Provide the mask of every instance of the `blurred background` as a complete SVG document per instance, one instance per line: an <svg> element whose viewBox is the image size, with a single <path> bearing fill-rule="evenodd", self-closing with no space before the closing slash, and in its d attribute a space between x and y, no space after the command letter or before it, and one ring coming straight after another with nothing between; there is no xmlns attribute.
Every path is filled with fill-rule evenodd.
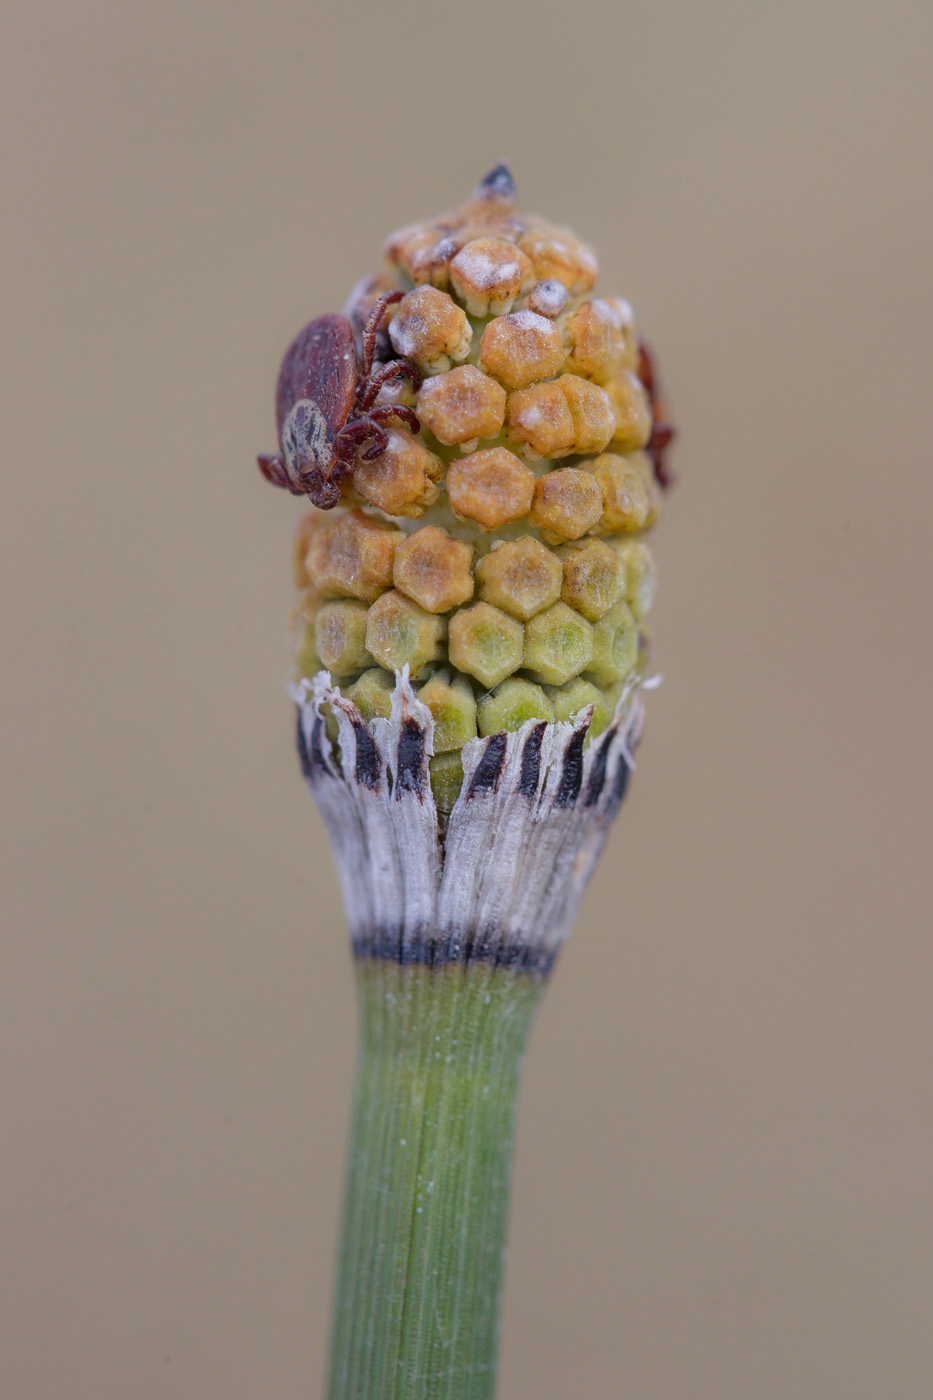
<svg viewBox="0 0 933 1400"><path fill-rule="evenodd" d="M355 1030L350 958L322 826L298 774L286 688L291 535L301 504L262 483L253 458L273 446L272 391L281 351L305 319L338 307L394 227L454 205L496 161L511 163L524 207L570 224L600 250L603 289L625 294L658 352L681 437L672 463L679 480L654 544L663 575L654 628L661 671L635 782L532 1035L521 1111L500 1392L504 1400L613 1395L650 1400L912 1400L933 1393L933 1126L931 1120L930 380L933 357L931 7L916 0L782 0L782 4L471 4L7 0L2 80L3 394L2 614L3 973L0 985L2 1392L12 1400L290 1400L320 1393Z"/></svg>

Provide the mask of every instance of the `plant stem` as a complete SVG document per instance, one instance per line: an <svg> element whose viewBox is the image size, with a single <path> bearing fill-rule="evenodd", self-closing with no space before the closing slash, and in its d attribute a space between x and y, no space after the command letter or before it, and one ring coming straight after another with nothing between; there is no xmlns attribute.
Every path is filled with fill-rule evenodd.
<svg viewBox="0 0 933 1400"><path fill-rule="evenodd" d="M360 1037L331 1344L328 1400L489 1400L494 1390L517 1091L528 1028L545 983L539 976L479 961L432 966L361 957L357 963L360 1016Z"/></svg>

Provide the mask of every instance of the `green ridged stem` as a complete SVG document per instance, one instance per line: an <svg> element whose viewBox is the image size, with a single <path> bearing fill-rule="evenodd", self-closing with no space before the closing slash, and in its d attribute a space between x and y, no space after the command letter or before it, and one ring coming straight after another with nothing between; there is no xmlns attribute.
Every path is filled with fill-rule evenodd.
<svg viewBox="0 0 933 1400"><path fill-rule="evenodd" d="M328 1400L490 1400L494 1393L517 1091L526 1036L545 982L539 977L479 962L432 967L361 958L357 964L360 1034L331 1342Z"/></svg>

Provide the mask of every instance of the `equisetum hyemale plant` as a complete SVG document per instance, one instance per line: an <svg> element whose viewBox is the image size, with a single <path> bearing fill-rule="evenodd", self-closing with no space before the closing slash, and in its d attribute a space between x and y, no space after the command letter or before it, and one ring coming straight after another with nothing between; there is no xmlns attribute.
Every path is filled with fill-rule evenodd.
<svg viewBox="0 0 933 1400"><path fill-rule="evenodd" d="M575 234L516 211L513 178L500 165L458 211L391 236L384 271L357 284L341 315L321 315L302 330L286 353L276 387L279 452L259 460L264 476L314 504L298 525L295 698L300 763L330 832L350 926L358 980L360 1041L331 1342L328 1400L479 1400L493 1395L516 1095L528 1027L627 784L642 723L655 566L644 535L658 515L671 436L651 358L621 297L594 297L597 260Z"/></svg>

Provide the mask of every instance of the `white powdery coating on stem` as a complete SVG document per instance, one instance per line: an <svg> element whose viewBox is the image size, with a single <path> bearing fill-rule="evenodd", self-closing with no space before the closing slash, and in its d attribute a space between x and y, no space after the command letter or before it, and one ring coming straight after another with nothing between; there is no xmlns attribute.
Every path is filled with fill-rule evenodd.
<svg viewBox="0 0 933 1400"><path fill-rule="evenodd" d="M333 845L351 932L357 951L409 961L447 961L476 956L546 971L567 934L625 788L643 721L643 706L637 681L621 698L609 727L584 749L593 707L583 710L572 723L529 720L516 732L474 739L463 748L464 782L442 837L429 777L428 758L433 749L433 719L413 690L406 671L397 677L390 718L367 722L322 672L293 691L299 713L299 740L306 777L324 817ZM339 757L325 733L323 706L330 706L338 727Z"/></svg>

